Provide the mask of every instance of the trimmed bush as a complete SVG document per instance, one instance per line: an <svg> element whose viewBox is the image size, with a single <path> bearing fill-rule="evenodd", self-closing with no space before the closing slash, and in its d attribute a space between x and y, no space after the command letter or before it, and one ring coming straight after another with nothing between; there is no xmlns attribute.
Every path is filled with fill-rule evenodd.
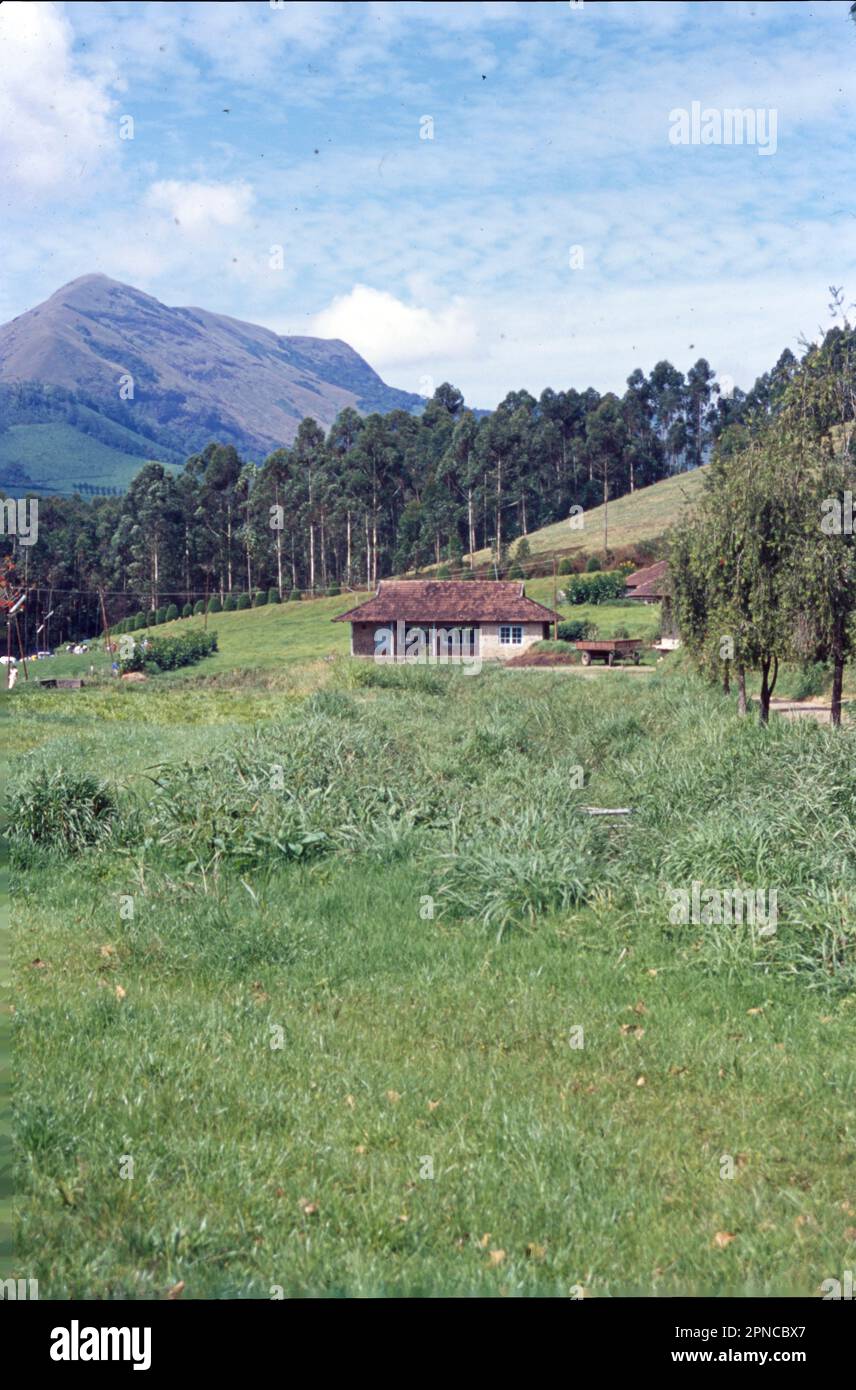
<svg viewBox="0 0 856 1390"><path fill-rule="evenodd" d="M154 674L194 664L217 650L217 632L194 631L175 637L157 637L149 639L144 650L141 644L137 644L134 651L120 662L120 672L145 671Z"/></svg>
<svg viewBox="0 0 856 1390"><path fill-rule="evenodd" d="M209 599L208 608L209 614L215 614L223 611L222 605L218 596L215 595Z"/></svg>
<svg viewBox="0 0 856 1390"><path fill-rule="evenodd" d="M327 597L332 597L339 596L341 592L340 586L335 584L328 586L326 593Z"/></svg>
<svg viewBox="0 0 856 1390"><path fill-rule="evenodd" d="M147 624L146 617L143 613L139 613L134 620L133 625L133 630L142 630L146 628Z"/></svg>
<svg viewBox="0 0 856 1390"><path fill-rule="evenodd" d="M302 597L302 592L298 589L292 589L288 596L288 601L300 601Z"/></svg>
<svg viewBox="0 0 856 1390"><path fill-rule="evenodd" d="M263 590L259 590L255 593L253 602L255 607L265 606L269 602L269 597L267 592Z"/></svg>
<svg viewBox="0 0 856 1390"><path fill-rule="evenodd" d="M557 631L559 640L567 643L594 638L598 629L593 624L584 620L567 620L559 623Z"/></svg>
<svg viewBox="0 0 856 1390"><path fill-rule="evenodd" d="M182 617L187 618L191 617L194 611L192 603L186 602L182 609Z"/></svg>
<svg viewBox="0 0 856 1390"><path fill-rule="evenodd" d="M251 608L251 596L245 592L239 595L237 600L236 607L240 612Z"/></svg>
<svg viewBox="0 0 856 1390"><path fill-rule="evenodd" d="M521 566L515 562L510 567L507 573L507 578L515 580L521 580L525 577Z"/></svg>
<svg viewBox="0 0 856 1390"><path fill-rule="evenodd" d="M602 570L602 565L600 559L595 555L591 555L587 561L586 566L586 573L592 573L597 572Z"/></svg>
<svg viewBox="0 0 856 1390"><path fill-rule="evenodd" d="M203 615L205 611L205 601L200 598L193 607L193 611L194 615L199 616Z"/></svg>
<svg viewBox="0 0 856 1390"><path fill-rule="evenodd" d="M573 574L574 570L572 562L569 558L565 558L560 561L558 568L558 574L563 576Z"/></svg>
<svg viewBox="0 0 856 1390"><path fill-rule="evenodd" d="M223 612L234 612L237 608L237 597L233 594L229 593L226 598L223 605Z"/></svg>
<svg viewBox="0 0 856 1390"><path fill-rule="evenodd" d="M165 621L169 622L177 620L179 616L179 610L175 604L171 604L166 608Z"/></svg>
<svg viewBox="0 0 856 1390"><path fill-rule="evenodd" d="M146 621L149 626L157 625L158 619L156 610L149 610L146 616Z"/></svg>
<svg viewBox="0 0 856 1390"><path fill-rule="evenodd" d="M270 604L276 604L281 602L278 589L274 588L269 588L267 596L267 602Z"/></svg>
<svg viewBox="0 0 856 1390"><path fill-rule="evenodd" d="M441 564L436 571L436 578L439 580L447 580L451 578L451 572L449 566L445 564Z"/></svg>

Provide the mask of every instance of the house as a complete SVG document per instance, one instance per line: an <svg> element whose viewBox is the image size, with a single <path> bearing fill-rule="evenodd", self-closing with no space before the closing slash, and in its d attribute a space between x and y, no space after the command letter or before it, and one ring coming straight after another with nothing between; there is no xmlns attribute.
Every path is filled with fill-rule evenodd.
<svg viewBox="0 0 856 1390"><path fill-rule="evenodd" d="M630 574L625 581L625 597L649 604L659 602L661 606L661 636L657 648L662 652L674 650L681 644L672 608L668 561L664 560Z"/></svg>
<svg viewBox="0 0 856 1390"><path fill-rule="evenodd" d="M625 585L625 597L642 600L647 603L661 602L668 594L668 561L661 561L626 576Z"/></svg>
<svg viewBox="0 0 856 1390"><path fill-rule="evenodd" d="M560 620L560 615L525 596L523 581L468 580L407 581L385 580L379 583L376 593L364 603L332 620L351 623L351 655L361 657L392 660L504 660L549 637L551 625Z"/></svg>

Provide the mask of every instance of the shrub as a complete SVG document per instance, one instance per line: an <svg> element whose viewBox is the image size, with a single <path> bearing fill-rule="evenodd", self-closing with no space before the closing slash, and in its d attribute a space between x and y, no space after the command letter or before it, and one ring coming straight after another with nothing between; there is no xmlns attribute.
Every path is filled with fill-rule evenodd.
<svg viewBox="0 0 856 1390"><path fill-rule="evenodd" d="M165 606L161 606L156 612L155 620L158 625L162 624L166 621L168 608Z"/></svg>
<svg viewBox="0 0 856 1390"><path fill-rule="evenodd" d="M239 594L236 605L237 610L243 611L251 608L251 597L247 592Z"/></svg>
<svg viewBox="0 0 856 1390"><path fill-rule="evenodd" d="M448 580L451 576L451 572L449 566L446 564L441 564L436 571L436 578L440 580Z"/></svg>
<svg viewBox="0 0 856 1390"><path fill-rule="evenodd" d="M292 589L288 596L288 601L300 601L302 597L302 592L298 589Z"/></svg>
<svg viewBox="0 0 856 1390"><path fill-rule="evenodd" d="M223 612L234 612L237 608L237 597L233 594L229 593L227 596L223 605Z"/></svg>
<svg viewBox="0 0 856 1390"><path fill-rule="evenodd" d="M183 605L182 612L182 618L188 618L192 616L194 611L193 606L189 601Z"/></svg>
<svg viewBox="0 0 856 1390"><path fill-rule="evenodd" d="M586 572L591 573L602 571L602 565L600 559L595 555L593 555L588 558L586 565Z"/></svg>
<svg viewBox="0 0 856 1390"><path fill-rule="evenodd" d="M269 601L269 596L267 591L259 590L255 593L253 602L255 607L265 606Z"/></svg>
<svg viewBox="0 0 856 1390"><path fill-rule="evenodd" d="M572 604L599 604L614 601L624 596L625 580L623 572L618 570L607 572L594 572L584 575L577 575L566 587L567 601Z"/></svg>
<svg viewBox="0 0 856 1390"><path fill-rule="evenodd" d="M196 601L193 610L194 615L199 616L203 615L205 611L205 601L201 599Z"/></svg>
<svg viewBox="0 0 856 1390"><path fill-rule="evenodd" d="M117 810L115 797L103 782L87 774L75 774L58 767L50 771L41 770L19 790L11 808L10 837L15 846L39 845L60 850L70 854L96 843L108 833Z"/></svg>
<svg viewBox="0 0 856 1390"><path fill-rule="evenodd" d="M216 614L223 611L222 605L218 596L215 595L209 599L208 606L208 610L209 614Z"/></svg>
<svg viewBox="0 0 856 1390"><path fill-rule="evenodd" d="M133 624L134 630L142 630L146 628L147 625L146 616L142 613L137 614Z"/></svg>
<svg viewBox="0 0 856 1390"><path fill-rule="evenodd" d="M120 672L145 671L154 674L194 664L217 650L217 636L216 632L194 631L175 637L157 637L149 639L145 651L139 643L133 652L121 661Z"/></svg>
<svg viewBox="0 0 856 1390"><path fill-rule="evenodd" d="M558 574L563 576L573 574L574 570L572 562L569 558L563 558L558 565Z"/></svg>
<svg viewBox="0 0 856 1390"><path fill-rule="evenodd" d="M276 604L280 603L280 596L277 588L269 588L267 596L267 602L270 604Z"/></svg>
<svg viewBox="0 0 856 1390"><path fill-rule="evenodd" d="M340 586L334 584L329 586L326 591L327 597L332 597L339 596L341 592Z"/></svg>
<svg viewBox="0 0 856 1390"><path fill-rule="evenodd" d="M169 622L177 620L179 616L179 610L175 604L171 604L166 608L165 621Z"/></svg>
<svg viewBox="0 0 856 1390"><path fill-rule="evenodd" d="M520 580L524 578L524 573L520 565L515 561L510 567L507 573L508 579Z"/></svg>
<svg viewBox="0 0 856 1390"><path fill-rule="evenodd" d="M558 637L560 641L569 643L593 638L597 630L594 624L585 620L566 620L558 624Z"/></svg>
<svg viewBox="0 0 856 1390"><path fill-rule="evenodd" d="M148 626L155 626L158 621L157 613L156 610L149 610L146 620Z"/></svg>

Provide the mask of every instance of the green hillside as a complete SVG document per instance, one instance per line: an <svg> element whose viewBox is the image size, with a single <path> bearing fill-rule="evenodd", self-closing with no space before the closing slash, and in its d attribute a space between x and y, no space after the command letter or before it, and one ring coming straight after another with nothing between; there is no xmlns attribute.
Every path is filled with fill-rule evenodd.
<svg viewBox="0 0 856 1390"><path fill-rule="evenodd" d="M684 508L700 495L707 467L682 473L608 503L608 545L611 550L658 539L678 520ZM567 519L533 532L527 537L532 554L554 553L562 555L578 552L588 554L602 552L604 536L604 507L600 506L583 514L583 529L572 529ZM475 553L476 564L489 564L490 552L484 549Z"/></svg>
<svg viewBox="0 0 856 1390"><path fill-rule="evenodd" d="M68 423L56 422L12 425L0 434L0 489L12 495L23 492L41 492L53 495L72 495L85 484L93 488L117 488L124 491L139 470L158 448L143 437L116 427L117 433L128 437L122 441L138 452L127 452L106 444Z"/></svg>

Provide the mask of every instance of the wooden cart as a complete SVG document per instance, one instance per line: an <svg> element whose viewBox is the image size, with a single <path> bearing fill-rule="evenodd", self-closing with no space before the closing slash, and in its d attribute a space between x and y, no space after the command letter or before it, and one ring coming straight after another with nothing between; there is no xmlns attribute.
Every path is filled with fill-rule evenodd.
<svg viewBox="0 0 856 1390"><path fill-rule="evenodd" d="M642 639L621 638L621 639L587 640L578 641L574 644L581 655L582 664L587 667L596 659L603 660L610 668L618 661L629 659L635 664L639 664Z"/></svg>

